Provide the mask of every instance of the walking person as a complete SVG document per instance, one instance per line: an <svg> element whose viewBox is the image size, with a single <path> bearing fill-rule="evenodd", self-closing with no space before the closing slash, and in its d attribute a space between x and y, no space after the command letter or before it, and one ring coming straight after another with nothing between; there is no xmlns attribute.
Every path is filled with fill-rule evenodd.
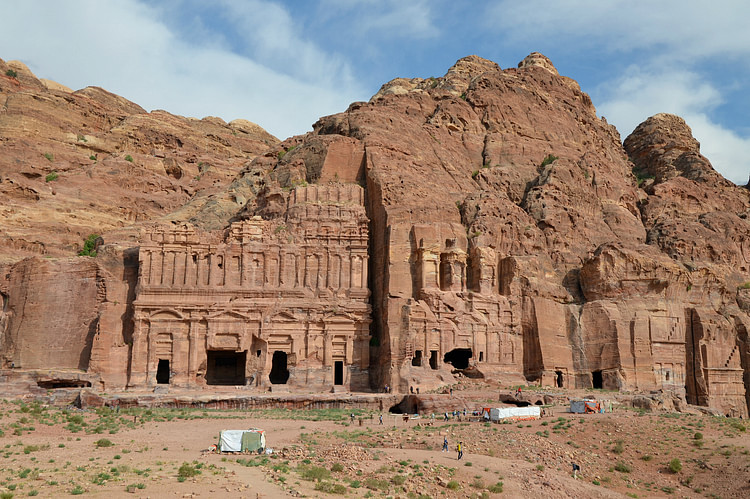
<svg viewBox="0 0 750 499"><path fill-rule="evenodd" d="M442 448L442 452L448 452L448 442L447 437L444 437L443 447Z"/></svg>
<svg viewBox="0 0 750 499"><path fill-rule="evenodd" d="M379 425L383 425L383 418L382 414L380 414L379 419Z"/></svg>
<svg viewBox="0 0 750 499"><path fill-rule="evenodd" d="M457 447L458 455L457 460L461 460L463 456L463 449L462 442L459 442Z"/></svg>

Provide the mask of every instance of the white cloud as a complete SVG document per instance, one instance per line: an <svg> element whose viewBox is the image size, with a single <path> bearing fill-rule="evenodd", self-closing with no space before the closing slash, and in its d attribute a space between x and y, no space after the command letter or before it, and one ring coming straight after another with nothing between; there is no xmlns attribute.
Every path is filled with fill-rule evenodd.
<svg viewBox="0 0 750 499"><path fill-rule="evenodd" d="M694 136L701 144L701 153L709 159L716 170L733 182L744 185L748 180L750 169L746 151L750 150L750 138L741 136L709 119L709 112L723 101L720 92L695 72L662 68L656 72L632 67L620 78L605 84L601 90L610 97L598 106L598 111L617 127L623 139L639 124L652 115L664 112L678 115L684 119L691 128Z"/></svg>
<svg viewBox="0 0 750 499"><path fill-rule="evenodd" d="M0 4L4 20L0 38L3 59L21 59L40 77L50 78L75 89L90 85L97 85L130 99L148 109L160 108L179 114L200 117L213 114L227 120L242 118L254 121L281 138L306 131L320 116L344 110L352 100L363 99L362 92L351 76L346 65L297 37L287 38L282 35L290 32L289 18L280 11L272 12L264 21L271 32L276 27L285 43L273 55L288 58L289 54L299 53L305 60L303 70L288 72L275 70L270 65L232 52L217 40L185 39L158 20L161 12L134 0L111 2L84 0L73 2L14 2L2 0ZM238 14L235 24L239 30L242 20ZM303 64L291 59L288 64Z"/></svg>
<svg viewBox="0 0 750 499"><path fill-rule="evenodd" d="M349 12L353 14L351 21L354 35L360 37L369 36L376 32L379 36L393 37L400 39L427 39L436 37L441 33L433 21L432 3L426 0L321 0L319 11L339 15L343 12Z"/></svg>
<svg viewBox="0 0 750 499"><path fill-rule="evenodd" d="M666 59L692 61L697 58L712 57L731 58L750 54L750 32L747 28L747 20L750 15L750 4L743 0L724 0L717 2L708 2L701 0L661 0L657 2L640 0L573 0L562 2L553 2L542 0L527 0L523 2L504 0L491 6L484 18L486 25L503 29L508 37L517 42L525 42L546 37L559 42L563 39L575 39L578 46L587 45L602 50L626 52L644 49L660 54Z"/></svg>

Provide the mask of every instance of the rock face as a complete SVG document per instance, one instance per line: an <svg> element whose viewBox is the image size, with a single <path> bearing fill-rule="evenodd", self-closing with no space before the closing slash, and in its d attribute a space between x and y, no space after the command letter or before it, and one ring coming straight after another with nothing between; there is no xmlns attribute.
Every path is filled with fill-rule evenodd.
<svg viewBox="0 0 750 499"><path fill-rule="evenodd" d="M140 106L100 88L90 87L73 92L61 85L37 79L23 64L13 61L6 63L0 59L0 218L0 263L16 261L25 256L70 256L79 251L88 234L121 230L120 238L138 234L138 230L124 230L135 223L152 220L170 214L169 220L189 220L196 209L207 204L224 213L222 223L252 194L247 186L223 190L240 169L277 140L258 126L245 120L237 120L228 124L218 118L186 118L159 111L148 113ZM213 220L192 220L199 225L210 225ZM130 245L137 245L137 239L132 236Z"/></svg>
<svg viewBox="0 0 750 499"><path fill-rule="evenodd" d="M276 144L250 162L209 201L180 206L165 219L194 224L150 227L142 232L139 249L112 231L89 272L102 282L97 298L80 307L82 318L90 306L98 314L88 368L106 388L151 388L161 383L190 388L213 388L218 384L243 385L245 389L380 390L386 385L403 394L416 386L425 391L453 382L455 372L513 383L528 382L551 386L643 391L662 390L731 415L747 417L750 382L750 350L747 333L750 307L750 255L749 192L724 180L703 156L687 125L678 117L660 114L645 121L622 145L617 131L597 116L588 96L541 54L533 53L515 68L502 70L497 64L472 55L459 61L441 78L395 80L383 86L370 101L353 103L345 112L319 119L310 133ZM19 312L20 295L31 293L18 282L42 282L42 267L28 261L11 267L0 286L6 305L0 318L4 359L28 359L19 353L44 333ZM89 337L68 325L73 338ZM83 357L87 343L77 340Z"/></svg>

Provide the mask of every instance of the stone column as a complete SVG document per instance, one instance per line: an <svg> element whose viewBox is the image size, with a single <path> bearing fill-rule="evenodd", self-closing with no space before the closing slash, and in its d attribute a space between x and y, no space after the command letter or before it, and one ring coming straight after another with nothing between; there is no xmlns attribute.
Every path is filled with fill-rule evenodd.
<svg viewBox="0 0 750 499"><path fill-rule="evenodd" d="M196 374L198 366L198 357L197 353L198 347L198 338L197 323L199 319L195 317L190 318L188 336L188 352L187 379L186 385L191 386L195 385Z"/></svg>
<svg viewBox="0 0 750 499"><path fill-rule="evenodd" d="M148 332L150 325L148 320L139 315L136 315L135 322L135 329L133 335L133 340L131 351L131 363L128 387L145 387L147 379L147 346Z"/></svg>

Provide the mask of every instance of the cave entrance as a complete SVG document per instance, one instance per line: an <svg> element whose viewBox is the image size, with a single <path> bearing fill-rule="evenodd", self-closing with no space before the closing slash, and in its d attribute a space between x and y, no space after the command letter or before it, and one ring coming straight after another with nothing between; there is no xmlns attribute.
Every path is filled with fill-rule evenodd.
<svg viewBox="0 0 750 499"><path fill-rule="evenodd" d="M438 351L436 350L431 350L430 353L430 357L429 364L431 368L431 369L436 370L438 369Z"/></svg>
<svg viewBox="0 0 750 499"><path fill-rule="evenodd" d="M272 368L269 377L270 384L286 384L289 378L288 363L288 357L286 352L280 351L274 351L272 359Z"/></svg>
<svg viewBox="0 0 750 499"><path fill-rule="evenodd" d="M170 378L170 361L166 359L159 359L157 369L156 376L156 380L157 384L169 384Z"/></svg>
<svg viewBox="0 0 750 499"><path fill-rule="evenodd" d="M559 388L563 388L564 384L564 376L562 371L555 371L556 379L556 386Z"/></svg>
<svg viewBox="0 0 750 499"><path fill-rule="evenodd" d="M593 371L592 374L592 384L594 389L602 389L603 387L603 377L602 372L603 371L599 370L597 371Z"/></svg>
<svg viewBox="0 0 750 499"><path fill-rule="evenodd" d="M343 385L344 377L343 361L334 361L334 385Z"/></svg>
<svg viewBox="0 0 750 499"><path fill-rule="evenodd" d="M452 364L454 368L460 370L468 368L469 364L469 360L472 356L472 350L467 348L457 348L445 354L444 358L444 362Z"/></svg>
<svg viewBox="0 0 750 499"><path fill-rule="evenodd" d="M206 383L210 385L245 385L245 377L246 352L216 351L209 350L207 353L207 360Z"/></svg>
<svg viewBox="0 0 750 499"><path fill-rule="evenodd" d="M422 366L422 350L416 350L413 358L412 359L412 366L418 367Z"/></svg>

